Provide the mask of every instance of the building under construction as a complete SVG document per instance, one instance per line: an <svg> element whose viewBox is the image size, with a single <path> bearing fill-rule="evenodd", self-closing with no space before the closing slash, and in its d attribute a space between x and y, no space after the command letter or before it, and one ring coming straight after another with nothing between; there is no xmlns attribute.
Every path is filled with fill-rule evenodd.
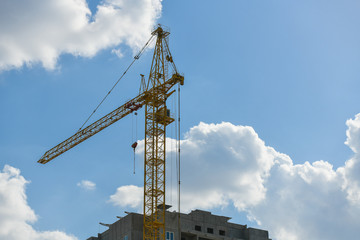
<svg viewBox="0 0 360 240"><path fill-rule="evenodd" d="M187 214L180 213L180 218L181 240L269 240L268 231L253 228L249 228L245 225L237 224L228 222L232 218L214 215L210 212L199 210L195 210ZM129 213L112 224L104 224L110 228L102 233L99 233L97 237L91 237L86 240L139 240L143 238L143 215L136 213ZM166 221L165 232L165 240L178 240L179 228L179 214L175 212L166 211L165 216Z"/></svg>

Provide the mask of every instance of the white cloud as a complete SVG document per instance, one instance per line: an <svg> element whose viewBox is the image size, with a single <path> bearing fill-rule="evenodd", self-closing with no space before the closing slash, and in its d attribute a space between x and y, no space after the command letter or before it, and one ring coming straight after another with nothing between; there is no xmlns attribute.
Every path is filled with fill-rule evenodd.
<svg viewBox="0 0 360 240"><path fill-rule="evenodd" d="M118 57L118 58L122 58L124 54L122 53L121 49L112 49L112 51L110 51Z"/></svg>
<svg viewBox="0 0 360 240"><path fill-rule="evenodd" d="M132 208L139 209L137 210L141 209L142 204L143 188L141 187L136 186L132 185L126 185L128 186L123 186L118 188L115 194L111 195L109 200L113 205L122 207L126 206L130 206Z"/></svg>
<svg viewBox="0 0 360 240"><path fill-rule="evenodd" d="M94 56L99 50L117 46L121 44L126 44L134 50L139 49L149 37L153 26L160 15L162 7L161 0L103 0L97 7L96 13L92 13L88 7L86 0L30 0L26 1L18 0L5 0L0 2L0 71L20 67L24 65L30 66L40 62L46 69L55 69L59 55L67 53L77 56L88 57Z"/></svg>
<svg viewBox="0 0 360 240"><path fill-rule="evenodd" d="M247 212L256 219L261 222L264 227L270 230L271 234L277 239L281 240L286 239L350 239L358 234L358 228L353 225L355 223L353 217L349 211L351 209L356 212L360 210L352 207L347 200L346 193L343 191L341 177L328 162L318 161L311 164L308 161L303 164L295 165L291 163L285 164L278 163L271 169L270 176L265 184L267 191L266 199L256 206L247 209ZM357 219L356 225L360 223Z"/></svg>
<svg viewBox="0 0 360 240"><path fill-rule="evenodd" d="M350 119L346 121L346 125L348 126L348 130L346 131L347 139L345 143L347 145L351 148L353 152L358 153L360 149L360 113L356 115L354 119Z"/></svg>
<svg viewBox="0 0 360 240"><path fill-rule="evenodd" d="M78 238L59 231L36 231L30 224L36 222L37 218L34 212L27 203L27 199L25 191L25 187L28 182L20 174L20 170L7 165L0 172L0 239L13 240L75 240Z"/></svg>
<svg viewBox="0 0 360 240"><path fill-rule="evenodd" d="M182 200L182 207L185 212L194 208L203 208L224 207L231 202L240 210L257 204L265 198L266 190L263 184L268 175L270 170L279 154L272 148L264 146L265 144L251 127L245 126L235 126L230 123L212 124L201 123L189 130L181 144L182 158L182 188L184 192ZM283 161L287 161L286 156Z"/></svg>
<svg viewBox="0 0 360 240"><path fill-rule="evenodd" d="M347 121L347 139L346 143L355 153L353 157L345 162L344 166L336 169L327 161L319 161L294 165L290 157L285 154L280 153L265 144L250 126L236 126L230 123L212 124L201 123L190 130L181 142L182 155L182 211L188 211L195 208L208 209L223 207L233 204L240 211L246 212L249 218L258 222L265 229L269 230L272 237L278 240L321 239L355 239L360 233L360 169L359 139L360 135L360 113L355 118ZM129 205L136 199L142 199L139 191L127 201ZM139 142L139 152L143 148L143 142ZM124 201L120 206L127 206ZM127 189L126 194L132 189Z"/></svg>
<svg viewBox="0 0 360 240"><path fill-rule="evenodd" d="M96 186L96 184L95 183L88 180L82 180L81 182L77 183L77 187L78 186L86 190L95 190Z"/></svg>
<svg viewBox="0 0 360 240"><path fill-rule="evenodd" d="M349 129L346 131L347 139L345 143L352 149L355 154L352 158L347 161L346 162L344 167L338 169L339 175L340 173L343 179L343 183L342 187L347 193L347 197L350 202L360 208L360 151L359 153L360 145L360 114L357 114L354 119L349 119L346 123Z"/></svg>

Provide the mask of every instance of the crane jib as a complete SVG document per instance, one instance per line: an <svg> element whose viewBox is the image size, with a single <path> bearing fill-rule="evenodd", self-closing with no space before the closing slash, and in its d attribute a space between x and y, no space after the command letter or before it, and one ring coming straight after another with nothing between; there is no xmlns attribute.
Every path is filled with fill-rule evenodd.
<svg viewBox="0 0 360 240"><path fill-rule="evenodd" d="M48 162L79 144L107 127L131 113L138 110L145 104L147 96L150 92L157 91L164 91L166 94L176 83L184 84L184 77L178 74L174 74L171 78L164 83L160 85L142 93L136 97L128 101L124 104L110 113L95 122L83 129L79 131L69 138L54 147L48 151L42 156L38 162L44 164Z"/></svg>

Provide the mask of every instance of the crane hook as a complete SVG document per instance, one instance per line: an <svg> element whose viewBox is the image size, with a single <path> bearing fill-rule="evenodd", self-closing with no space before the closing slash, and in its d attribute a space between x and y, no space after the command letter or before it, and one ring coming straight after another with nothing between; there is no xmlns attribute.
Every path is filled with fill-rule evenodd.
<svg viewBox="0 0 360 240"><path fill-rule="evenodd" d="M135 151L138 144L139 143L135 142L130 146L133 148L134 154L134 167L133 174L135 174Z"/></svg>

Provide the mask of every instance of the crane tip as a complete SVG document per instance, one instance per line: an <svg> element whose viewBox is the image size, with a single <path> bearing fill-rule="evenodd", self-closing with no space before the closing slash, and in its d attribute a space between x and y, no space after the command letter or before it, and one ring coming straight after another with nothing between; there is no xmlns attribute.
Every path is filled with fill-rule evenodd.
<svg viewBox="0 0 360 240"><path fill-rule="evenodd" d="M43 158L40 159L36 162L43 164L47 163L49 161Z"/></svg>

